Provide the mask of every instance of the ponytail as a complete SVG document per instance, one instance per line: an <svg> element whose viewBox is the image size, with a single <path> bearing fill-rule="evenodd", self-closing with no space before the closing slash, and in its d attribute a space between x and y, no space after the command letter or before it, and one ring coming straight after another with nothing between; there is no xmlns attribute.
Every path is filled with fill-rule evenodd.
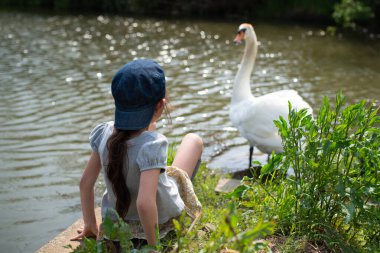
<svg viewBox="0 0 380 253"><path fill-rule="evenodd" d="M125 175L123 174L124 160L128 161L127 156L127 146L126 141L131 138L131 134L136 133L136 130L119 130L115 129L115 130L109 138L107 142L108 152L108 163L106 171L107 176L111 183L116 199L116 206L115 208L120 217L123 218L126 216L131 200L130 193L127 187L125 179Z"/></svg>

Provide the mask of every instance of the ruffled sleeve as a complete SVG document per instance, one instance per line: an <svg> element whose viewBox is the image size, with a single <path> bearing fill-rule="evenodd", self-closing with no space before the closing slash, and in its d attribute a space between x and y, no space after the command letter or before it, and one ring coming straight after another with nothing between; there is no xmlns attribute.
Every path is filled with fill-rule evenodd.
<svg viewBox="0 0 380 253"><path fill-rule="evenodd" d="M140 171L144 171L152 169L165 169L167 162L167 154L168 142L166 137L162 136L151 141L146 142L141 148L138 153L137 158L137 163L140 169Z"/></svg>
<svg viewBox="0 0 380 253"><path fill-rule="evenodd" d="M93 151L98 152L99 146L102 139L105 128L107 125L107 123L102 123L98 125L91 131L89 138L91 147Z"/></svg>

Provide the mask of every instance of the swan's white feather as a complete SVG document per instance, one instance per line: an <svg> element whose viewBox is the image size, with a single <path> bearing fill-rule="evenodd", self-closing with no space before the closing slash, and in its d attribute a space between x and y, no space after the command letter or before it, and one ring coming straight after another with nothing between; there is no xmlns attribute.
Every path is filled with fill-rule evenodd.
<svg viewBox="0 0 380 253"><path fill-rule="evenodd" d="M243 137L247 139L251 146L255 146L263 152L266 153L271 153L272 151L279 152L283 151L281 138L276 127L273 122L281 116L287 121L288 115L288 101L290 101L293 108L299 110L303 108L308 108L309 112L312 113L311 108L298 94L295 90L283 90L256 97L251 97L231 106L230 111L230 118L234 126L236 126Z"/></svg>

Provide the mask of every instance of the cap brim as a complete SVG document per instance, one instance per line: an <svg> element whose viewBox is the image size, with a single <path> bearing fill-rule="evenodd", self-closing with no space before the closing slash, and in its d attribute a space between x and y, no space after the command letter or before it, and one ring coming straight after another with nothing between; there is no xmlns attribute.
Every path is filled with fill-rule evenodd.
<svg viewBox="0 0 380 253"><path fill-rule="evenodd" d="M116 108L115 109L115 121L114 126L116 129L125 130L137 130L145 128L149 125L153 116L155 109L155 105L151 105L137 111L122 111Z"/></svg>

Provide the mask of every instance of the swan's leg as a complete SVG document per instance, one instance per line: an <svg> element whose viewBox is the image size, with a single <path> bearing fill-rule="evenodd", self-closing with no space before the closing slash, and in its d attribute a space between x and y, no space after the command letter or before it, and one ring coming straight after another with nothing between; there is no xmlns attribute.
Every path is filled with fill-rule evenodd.
<svg viewBox="0 0 380 253"><path fill-rule="evenodd" d="M250 146L249 151L249 164L248 169L251 168L252 164L252 159L253 151L254 147L252 146Z"/></svg>

